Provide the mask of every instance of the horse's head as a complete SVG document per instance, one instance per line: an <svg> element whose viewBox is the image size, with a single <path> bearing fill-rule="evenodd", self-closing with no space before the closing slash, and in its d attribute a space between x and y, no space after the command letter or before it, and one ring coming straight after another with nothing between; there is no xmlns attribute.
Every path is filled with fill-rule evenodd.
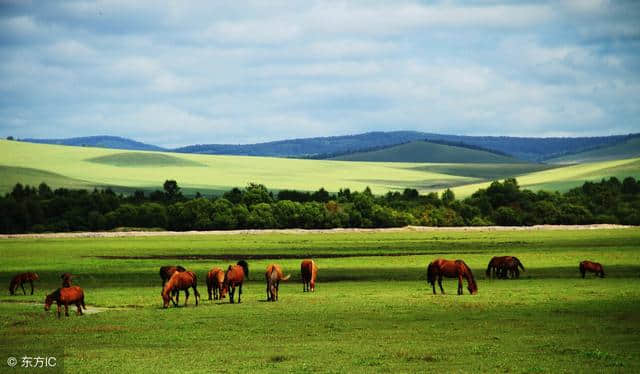
<svg viewBox="0 0 640 374"><path fill-rule="evenodd" d="M163 308L167 308L169 305L170 297L170 293L168 292L164 292L164 290L161 294L161 295L163 299Z"/></svg>
<svg viewBox="0 0 640 374"><path fill-rule="evenodd" d="M477 294L478 290L475 281L473 281L468 284L468 291L469 291L471 295L473 295Z"/></svg>
<svg viewBox="0 0 640 374"><path fill-rule="evenodd" d="M54 298L52 294L46 296L45 301L44 309L45 311L49 311L52 304L54 300Z"/></svg>

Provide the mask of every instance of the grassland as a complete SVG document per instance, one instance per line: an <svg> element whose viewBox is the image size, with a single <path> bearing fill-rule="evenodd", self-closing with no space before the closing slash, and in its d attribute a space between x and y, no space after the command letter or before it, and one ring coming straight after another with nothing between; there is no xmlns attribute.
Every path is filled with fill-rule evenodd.
<svg viewBox="0 0 640 374"><path fill-rule="evenodd" d="M415 141L408 143L373 151L355 153L334 157L335 160L356 161L391 162L452 163L518 163L519 161L515 158L485 151L461 147L446 145L423 141Z"/></svg>
<svg viewBox="0 0 640 374"><path fill-rule="evenodd" d="M640 368L640 255L640 229L609 230L465 232L457 231L327 234L279 234L80 239L2 239L0 280L6 284L14 273L33 269L42 277L33 296L0 296L0 350L4 355L48 351L53 347L64 347L66 369L70 372L228 371L233 372L550 372L638 372ZM263 255L260 260L250 260L251 274L240 305L207 301L196 307L161 309L159 265L179 263L203 276L206 270L248 255ZM85 288L89 306L109 308L105 312L58 320L41 309L45 293L56 288L62 271L70 271L78 275L77 283ZM445 280L446 295L433 296L424 279L426 263L438 256L464 259L473 269L479 285L479 295L455 296L455 280ZM491 255L516 254L527 267L520 280L485 280L483 270ZM269 262L278 262L294 278L281 286L279 303L266 303L262 271ZM285 255L314 256L320 268L317 292L303 294L299 282L299 260L278 258ZM577 262L587 258L604 263L607 278L579 278ZM229 257L222 260L201 260L200 255ZM171 256L175 259L153 259L158 256ZM339 254L353 257L331 258ZM206 294L201 280L200 293Z"/></svg>
<svg viewBox="0 0 640 374"><path fill-rule="evenodd" d="M272 190L289 189L312 191L323 187L332 193L346 187L360 191L368 186L377 194L414 187L422 192L435 191L457 186L456 193L458 197L467 196L486 184L482 183L500 178L517 176L522 186L537 189L555 189L564 190L581 184L586 180L596 180L613 175L621 177L631 176L640 177L640 159L610 161L561 167L548 165L517 163L421 163L312 160L235 156L222 156L134 151L49 145L0 140L0 193L8 192L17 183L36 185L43 181L54 187L80 188L111 187L117 191L130 192L136 189L149 190L161 189L164 180L175 179L187 194L198 192L208 194L219 193L234 187L244 187L250 182L262 183Z"/></svg>
<svg viewBox="0 0 640 374"><path fill-rule="evenodd" d="M623 142L607 147L598 148L593 150L578 153L548 160L549 163L562 164L606 161L618 159L624 159L640 157L640 137L633 137Z"/></svg>

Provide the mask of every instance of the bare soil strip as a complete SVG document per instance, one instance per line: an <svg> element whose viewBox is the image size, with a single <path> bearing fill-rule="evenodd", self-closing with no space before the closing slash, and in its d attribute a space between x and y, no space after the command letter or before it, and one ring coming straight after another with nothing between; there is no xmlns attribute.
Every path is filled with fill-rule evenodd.
<svg viewBox="0 0 640 374"><path fill-rule="evenodd" d="M606 224L595 224L591 225L547 225L525 226L509 226L449 227L409 226L394 228L365 229L361 228L312 229L268 229L260 230L254 229L218 231L220 230L206 231L126 231L90 232L51 233L29 234L0 234L0 239L41 238L102 238L167 236L200 235L249 235L272 234L329 234L352 233L384 233L407 232L441 232L460 231L481 232L504 231L535 231L558 230L587 230L610 229L622 229L634 227L633 226Z"/></svg>
<svg viewBox="0 0 640 374"><path fill-rule="evenodd" d="M86 305L86 309L82 310L84 314L95 314L107 311L124 310L131 308L118 308L98 307ZM30 305L44 307L44 303L38 302L19 301L7 300L3 300L2 303L8 303L26 305ZM76 309L75 304L69 306L69 314L73 313L74 314L76 313ZM55 311L56 307L55 304L50 308Z"/></svg>

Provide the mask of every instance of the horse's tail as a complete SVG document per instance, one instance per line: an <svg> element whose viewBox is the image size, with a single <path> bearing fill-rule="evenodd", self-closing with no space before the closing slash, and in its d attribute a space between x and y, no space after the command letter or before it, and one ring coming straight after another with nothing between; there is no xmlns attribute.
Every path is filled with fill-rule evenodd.
<svg viewBox="0 0 640 374"><path fill-rule="evenodd" d="M489 277L490 277L491 273L491 268L492 268L495 257L489 261L486 272L486 276Z"/></svg>
<svg viewBox="0 0 640 374"><path fill-rule="evenodd" d="M245 260L241 260L237 262L237 266L238 265L242 267L246 278L248 279L249 275L249 268L248 264Z"/></svg>
<svg viewBox="0 0 640 374"><path fill-rule="evenodd" d="M525 271L525 269L522 263L517 257L513 257L513 258L515 261L518 267L519 267L523 270L521 271Z"/></svg>
<svg viewBox="0 0 640 374"><path fill-rule="evenodd" d="M432 285L436 284L435 283L435 265L432 263L431 262L428 266L427 271L427 281Z"/></svg>

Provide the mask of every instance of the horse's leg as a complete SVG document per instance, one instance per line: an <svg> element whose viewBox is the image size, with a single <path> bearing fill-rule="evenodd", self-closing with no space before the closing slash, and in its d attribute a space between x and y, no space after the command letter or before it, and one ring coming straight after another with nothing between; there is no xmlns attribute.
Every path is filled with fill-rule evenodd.
<svg viewBox="0 0 640 374"><path fill-rule="evenodd" d="M34 291L33 282L34 281L30 280L31 290L31 295L33 295Z"/></svg>
<svg viewBox="0 0 640 374"><path fill-rule="evenodd" d="M215 293L215 290L212 290L213 285L212 285L208 283L207 284L208 300L212 300L212 292Z"/></svg>
<svg viewBox="0 0 640 374"><path fill-rule="evenodd" d="M433 292L434 296L436 293L436 289L435 287L436 283L435 279L433 283L432 284Z"/></svg>
<svg viewBox="0 0 640 374"><path fill-rule="evenodd" d="M276 290L275 298L276 302L278 300L279 292L279 285L280 281L278 281L276 282L276 286L275 290Z"/></svg>
<svg viewBox="0 0 640 374"><path fill-rule="evenodd" d="M267 301L271 301L272 296L270 290L270 282L271 281L267 280L266 285L266 293Z"/></svg>
<svg viewBox="0 0 640 374"><path fill-rule="evenodd" d="M241 282L239 286L238 299L238 303L241 303L242 287L243 284Z"/></svg>
<svg viewBox="0 0 640 374"><path fill-rule="evenodd" d="M184 305L186 308L188 300L189 296L189 291L187 287L184 291L185 293L185 303Z"/></svg>
<svg viewBox="0 0 640 374"><path fill-rule="evenodd" d="M80 316L84 315L83 314L81 307L81 303L79 300L77 303L76 301L77 313Z"/></svg>
<svg viewBox="0 0 640 374"><path fill-rule="evenodd" d="M65 312L65 316L68 317L69 317L68 308L68 304L66 303L64 304Z"/></svg>
<svg viewBox="0 0 640 374"><path fill-rule="evenodd" d="M26 292L24 288L24 282L21 282L20 285L23 291L23 294L26 295Z"/></svg>
<svg viewBox="0 0 640 374"><path fill-rule="evenodd" d="M194 283L193 287L196 306L197 307L199 303L200 294L199 293L197 290L196 286Z"/></svg>
<svg viewBox="0 0 640 374"><path fill-rule="evenodd" d="M462 275L460 272L458 275L458 295L462 295L463 293L463 280Z"/></svg>
<svg viewBox="0 0 640 374"><path fill-rule="evenodd" d="M445 293L442 286L442 275L439 275L438 280L438 284L441 290L441 294L444 294Z"/></svg>
<svg viewBox="0 0 640 374"><path fill-rule="evenodd" d="M234 302L235 286L231 286L230 284L229 293L230 303L233 304Z"/></svg>
<svg viewBox="0 0 640 374"><path fill-rule="evenodd" d="M60 320L61 317L61 306L59 302L57 302L57 315Z"/></svg>

